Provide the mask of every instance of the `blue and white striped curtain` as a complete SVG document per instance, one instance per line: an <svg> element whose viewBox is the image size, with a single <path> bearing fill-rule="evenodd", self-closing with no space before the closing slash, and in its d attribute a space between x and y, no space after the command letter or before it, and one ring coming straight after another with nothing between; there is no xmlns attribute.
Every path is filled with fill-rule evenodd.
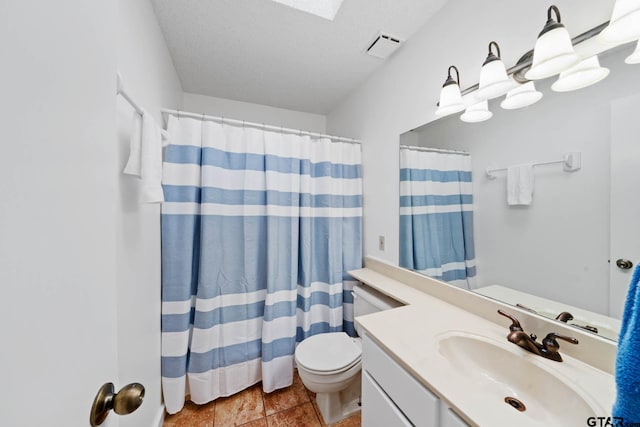
<svg viewBox="0 0 640 427"><path fill-rule="evenodd" d="M471 158L467 155L421 151L407 147L400 147L400 265L431 277L437 278L458 286L470 289L474 287L474 278L476 274L473 234L473 207Z"/></svg>
<svg viewBox="0 0 640 427"><path fill-rule="evenodd" d="M164 154L163 181L165 200L162 209L162 380L166 408L169 413L178 412L183 406L186 393L194 403L202 404L222 396L229 396L262 380L266 393L290 385L293 378L293 357L296 344L311 335L323 332L344 331L353 334L353 301L350 291L353 285L346 272L362 266L361 239L362 205L360 145L352 144L184 118L171 117L168 126L171 141Z"/></svg>

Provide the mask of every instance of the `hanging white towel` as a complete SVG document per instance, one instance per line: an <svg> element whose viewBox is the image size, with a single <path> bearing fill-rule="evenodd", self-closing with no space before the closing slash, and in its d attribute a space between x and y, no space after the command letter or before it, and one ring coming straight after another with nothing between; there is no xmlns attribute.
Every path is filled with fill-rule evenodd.
<svg viewBox="0 0 640 427"><path fill-rule="evenodd" d="M507 172L507 193L508 205L530 205L532 201L534 183L533 164L522 164L524 165L509 166Z"/></svg>
<svg viewBox="0 0 640 427"><path fill-rule="evenodd" d="M141 201L144 203L162 203L164 199L162 187L162 160L163 132L150 114L144 111L142 115L136 113L133 118L130 148L130 156L123 173L140 177L142 181Z"/></svg>
<svg viewBox="0 0 640 427"><path fill-rule="evenodd" d="M141 115L134 111L133 114L130 136L130 156L124 169L123 173L136 176L141 177L141 149L142 115Z"/></svg>

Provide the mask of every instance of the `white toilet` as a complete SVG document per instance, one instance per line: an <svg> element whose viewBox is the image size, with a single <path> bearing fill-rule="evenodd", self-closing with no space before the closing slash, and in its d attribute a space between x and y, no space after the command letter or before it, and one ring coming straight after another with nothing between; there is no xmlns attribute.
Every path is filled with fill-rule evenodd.
<svg viewBox="0 0 640 427"><path fill-rule="evenodd" d="M361 387L361 362L362 348L360 338L352 338L343 332L317 334L306 339L297 346L295 353L295 359L300 377L306 388L316 393L316 399L318 407L326 423L333 424L347 417L360 410L359 404ZM365 285L356 285L354 289L354 316L360 316L400 306L402 304ZM362 335L360 329L356 328L358 334Z"/></svg>

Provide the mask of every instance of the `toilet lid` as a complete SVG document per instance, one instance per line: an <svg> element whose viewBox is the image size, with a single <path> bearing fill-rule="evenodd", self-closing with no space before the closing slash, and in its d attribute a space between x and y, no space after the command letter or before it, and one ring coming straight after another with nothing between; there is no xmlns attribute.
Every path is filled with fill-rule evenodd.
<svg viewBox="0 0 640 427"><path fill-rule="evenodd" d="M308 370L320 372L336 371L352 365L360 359L362 351L356 339L349 337L345 332L337 332L335 333L324 333L312 336L300 343L296 349L295 354L297 363L301 365Z"/></svg>

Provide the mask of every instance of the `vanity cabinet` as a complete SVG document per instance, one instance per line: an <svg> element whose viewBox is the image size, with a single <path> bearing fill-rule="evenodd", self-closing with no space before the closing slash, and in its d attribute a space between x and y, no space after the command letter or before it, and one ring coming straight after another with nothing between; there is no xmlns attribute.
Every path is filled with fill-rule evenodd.
<svg viewBox="0 0 640 427"><path fill-rule="evenodd" d="M427 427L464 427L469 426L449 408L433 393L415 379L395 361L380 347L365 335L363 339L362 409L362 427L402 427L406 426Z"/></svg>
<svg viewBox="0 0 640 427"><path fill-rule="evenodd" d="M366 370L362 375L362 426L369 426L402 427L411 427L411 424L405 416L388 396L372 378Z"/></svg>
<svg viewBox="0 0 640 427"><path fill-rule="evenodd" d="M440 427L469 427L469 425L463 420L450 408L443 402L441 402L440 409Z"/></svg>

